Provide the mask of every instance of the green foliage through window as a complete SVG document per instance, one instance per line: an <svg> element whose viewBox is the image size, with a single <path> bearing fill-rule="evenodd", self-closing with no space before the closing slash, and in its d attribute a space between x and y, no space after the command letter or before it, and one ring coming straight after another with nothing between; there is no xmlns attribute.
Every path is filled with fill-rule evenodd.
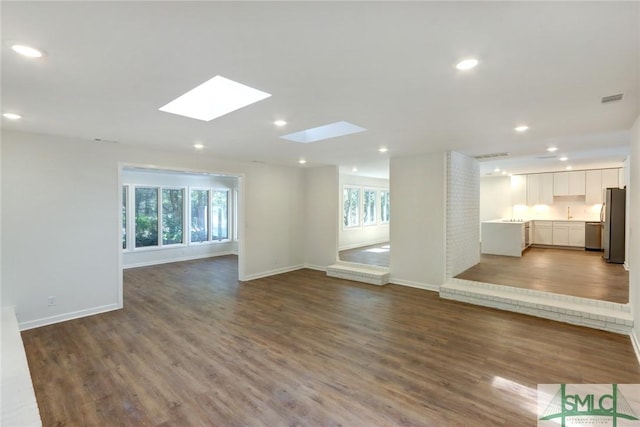
<svg viewBox="0 0 640 427"><path fill-rule="evenodd" d="M135 247L158 246L158 188L136 187L135 190Z"/></svg>
<svg viewBox="0 0 640 427"><path fill-rule="evenodd" d="M184 189L162 189L162 215L163 245L176 244L183 243L183 231L184 227L183 214Z"/></svg>

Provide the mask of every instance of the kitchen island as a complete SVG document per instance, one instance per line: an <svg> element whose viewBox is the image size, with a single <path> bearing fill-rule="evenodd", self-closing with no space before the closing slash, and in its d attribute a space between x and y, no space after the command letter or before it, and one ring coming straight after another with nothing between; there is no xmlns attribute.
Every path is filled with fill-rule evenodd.
<svg viewBox="0 0 640 427"><path fill-rule="evenodd" d="M481 227L481 254L488 254L521 257L523 250L527 248L530 242L528 237L529 227L529 221L517 220L507 220L497 219L495 220L483 221Z"/></svg>

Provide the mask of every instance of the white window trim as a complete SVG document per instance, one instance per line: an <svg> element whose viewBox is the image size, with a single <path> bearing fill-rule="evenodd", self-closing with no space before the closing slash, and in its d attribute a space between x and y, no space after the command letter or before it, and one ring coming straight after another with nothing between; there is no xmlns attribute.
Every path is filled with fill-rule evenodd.
<svg viewBox="0 0 640 427"><path fill-rule="evenodd" d="M362 193L361 214L363 227L372 227L380 225L379 219L378 212L380 212L379 208L381 208L380 199L380 189L373 187L362 187ZM375 192L374 211L374 220L369 223L365 223L365 208L366 210L365 201L365 192Z"/></svg>
<svg viewBox="0 0 640 427"><path fill-rule="evenodd" d="M362 200L363 194L361 186L344 184L343 187L341 197L341 208L342 206L341 215L341 221L343 230L352 230L357 229L362 227ZM355 225L348 225L344 224L344 215L345 211L344 206L344 193L345 189L354 189L358 190L358 204L357 208L358 214L358 223Z"/></svg>

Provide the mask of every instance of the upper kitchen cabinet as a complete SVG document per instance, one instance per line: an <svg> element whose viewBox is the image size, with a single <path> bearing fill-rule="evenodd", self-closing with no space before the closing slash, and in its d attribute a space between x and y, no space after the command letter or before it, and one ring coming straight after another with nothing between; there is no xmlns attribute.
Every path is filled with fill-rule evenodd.
<svg viewBox="0 0 640 427"><path fill-rule="evenodd" d="M602 204L604 201L604 190L607 188L617 188L619 184L618 176L619 174L619 169L613 169L591 170L586 171L586 185L585 204Z"/></svg>
<svg viewBox="0 0 640 427"><path fill-rule="evenodd" d="M527 205L527 175L511 175L511 205Z"/></svg>
<svg viewBox="0 0 640 427"><path fill-rule="evenodd" d="M553 173L554 188L553 195L556 196L584 196L586 188L586 176L585 171L572 171L568 172L557 172Z"/></svg>
<svg viewBox="0 0 640 427"><path fill-rule="evenodd" d="M553 173L542 173L538 174L533 174L527 175L527 206L542 205L553 205L553 192L554 186L553 177Z"/></svg>

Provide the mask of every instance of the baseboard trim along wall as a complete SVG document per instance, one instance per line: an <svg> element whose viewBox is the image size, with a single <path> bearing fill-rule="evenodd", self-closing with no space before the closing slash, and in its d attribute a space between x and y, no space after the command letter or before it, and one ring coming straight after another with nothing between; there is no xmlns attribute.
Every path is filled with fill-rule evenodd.
<svg viewBox="0 0 640 427"><path fill-rule="evenodd" d="M287 273L293 271L299 270L306 267L302 264L301 264L295 266L285 267L265 272L253 274L245 276L244 281L248 281L280 274Z"/></svg>
<svg viewBox="0 0 640 427"><path fill-rule="evenodd" d="M159 260L155 260L146 262L136 263L127 265L123 265L123 269L142 267L169 263L189 261L193 260L202 259L221 256L232 255L237 255L237 252L233 251L225 251L221 252L217 252L212 254L205 254L175 258Z"/></svg>
<svg viewBox="0 0 640 427"><path fill-rule="evenodd" d="M304 268L320 271L326 272L327 271L327 267L325 266L316 265L312 264L304 264Z"/></svg>
<svg viewBox="0 0 640 427"><path fill-rule="evenodd" d="M114 304L110 304L77 311L34 320L19 323L19 327L21 331L49 325L75 319L116 310L123 308L119 304L115 303Z"/></svg>
<svg viewBox="0 0 640 427"><path fill-rule="evenodd" d="M435 292L439 292L441 286L411 281L395 278L391 276L389 283L392 284L404 286L421 289Z"/></svg>
<svg viewBox="0 0 640 427"><path fill-rule="evenodd" d="M634 330L632 330L630 334L629 334L631 339L632 345L639 363L640 365L640 340L636 334Z"/></svg>

